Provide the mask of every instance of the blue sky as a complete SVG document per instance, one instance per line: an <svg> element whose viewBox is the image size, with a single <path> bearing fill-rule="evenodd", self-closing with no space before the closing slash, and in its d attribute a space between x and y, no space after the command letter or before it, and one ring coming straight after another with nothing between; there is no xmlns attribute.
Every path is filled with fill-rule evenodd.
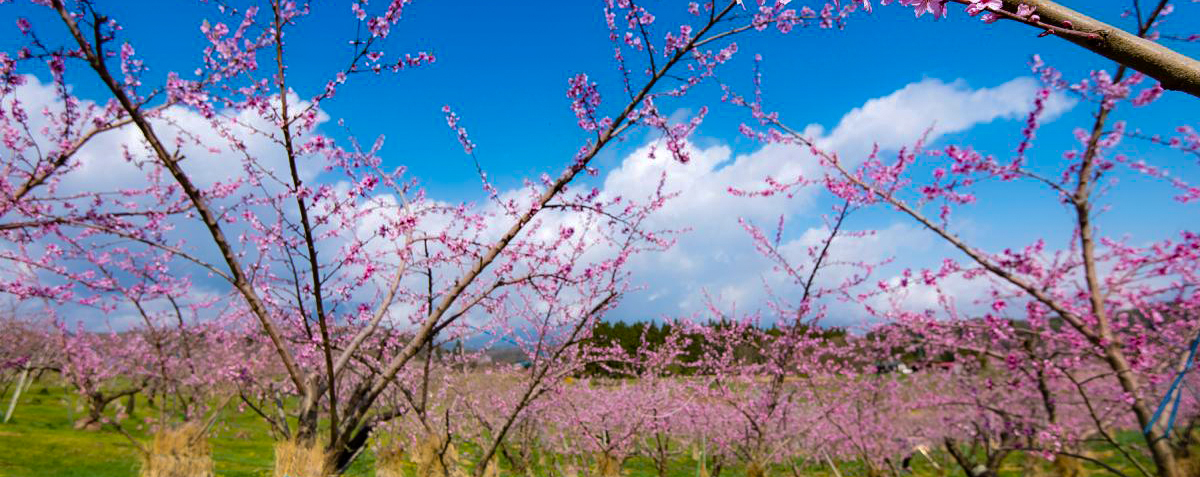
<svg viewBox="0 0 1200 477"><path fill-rule="evenodd" d="M613 63L600 1L525 2L415 1L385 42L389 52L432 51L438 62L397 74L355 76L323 110L333 118L342 118L362 142L386 135L383 154L390 165L406 165L436 199L474 202L483 198L472 164L444 123L441 106L452 105L471 134L480 162L502 190L519 186L522 179L559 171L588 136L576 127L565 93L568 77L583 71L600 84L609 114L622 105L619 78ZM937 94L958 91L963 99L981 90L1021 91L1018 78L1029 75L1028 59L1035 53L1074 80L1097 68L1113 69L1110 62L1057 38L1036 38L1037 31L1008 21L987 26L952 5L949 19L915 18L909 8L877 6L873 15L854 14L844 30L797 29L785 37L776 33L739 37L739 56L723 69L720 78L748 93L753 54L761 54L767 104L794 126L818 125L829 134L856 109L869 110L868 104L924 125L953 123L955 114L972 116L963 129L944 133L933 144L964 143L1007 158L1015 147L1022 124L1019 111L999 109L990 116L955 107L918 108L941 100ZM784 213L792 224L788 237L801 237L827 209L828 199L817 194L774 210L756 202L720 200L721 210L707 211L714 223L702 226L673 253L647 259L634 277L648 288L630 298L612 316L617 319L638 319L695 312L704 289L741 309L754 309L762 300L759 278L770 274L737 226L737 216L760 219ZM149 78L160 79L171 70L192 71L199 61L201 19L219 20L215 5L173 1L167 13L159 3L128 1L100 4L107 14L122 21L127 36L151 68ZM964 211L961 232L991 250L1023 245L1039 235L1064 236L1061 208L1036 188L985 189L985 201ZM335 67L345 63L356 26L347 2L323 2L290 34L289 78L302 97L318 93ZM719 176L750 178L732 168L736 160L787 161L788 157L762 153L760 146L737 134L737 125L749 119L743 110L719 104L715 87L694 90L692 98L674 106L683 114L708 104L712 111L692 141L714 159L690 172L710 177L687 187L719 187ZM1129 176L1115 188L1108 201L1119 205L1103 217L1101 227L1142 241L1166 237L1193 223L1197 207L1173 204L1154 182ZM879 256L900 256L899 265L926 266L952 253L899 216L877 210L856 214L850 226L893 231L879 247ZM1124 109L1121 116L1146 132L1169 133L1174 126L1196 123L1200 99L1169 91L1159 103L1139 110ZM1064 104L1057 119L1040 130L1032 157L1053 167L1062 151L1073 146L1072 128L1088 126L1093 104ZM619 172L636 171L638 152L655 137L640 130L599 157L600 177L585 179L595 186L622 187ZM45 38L61 39L61 27L40 8L20 3L0 5L0 18L29 17ZM1197 180L1195 161L1150 145L1129 143L1125 149L1160 165L1191 165L1177 172ZM1119 17L1126 1L1062 1L1099 19L1132 29L1133 19ZM1200 24L1200 5L1181 2L1161 31L1192 34L1185 26ZM651 8L664 26L684 20L686 2L656 2ZM77 67L67 80L84 97L101 97L92 79ZM0 51L12 51L21 40L14 23L0 22ZM1170 44L1192 57L1200 56L1200 44ZM321 132L344 139L344 133L330 121ZM872 139L854 136L850 149L865 147ZM694 268L671 261L682 257L705 263ZM676 210L678 221L692 220L687 210ZM1013 99L996 92L996 104ZM898 110L883 108L889 96Z"/></svg>

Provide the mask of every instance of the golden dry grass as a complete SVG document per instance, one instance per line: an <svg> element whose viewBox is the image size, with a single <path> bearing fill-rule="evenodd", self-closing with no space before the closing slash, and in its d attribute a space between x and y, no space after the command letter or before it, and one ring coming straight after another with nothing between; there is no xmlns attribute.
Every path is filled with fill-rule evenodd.
<svg viewBox="0 0 1200 477"><path fill-rule="evenodd" d="M756 462L750 462L745 469L745 473L746 477L765 477L765 469L760 463Z"/></svg>
<svg viewBox="0 0 1200 477"><path fill-rule="evenodd" d="M1086 477L1087 473L1079 459L1067 456L1056 456L1052 464L1053 474L1057 477Z"/></svg>
<svg viewBox="0 0 1200 477"><path fill-rule="evenodd" d="M455 445L446 441L445 436L431 435L417 443L409 455L399 444L392 444L376 452L376 477L404 477L411 475L405 470L415 466L417 477L466 477L470 475L466 462L461 458ZM484 477L497 477L498 470L494 458L484 470Z"/></svg>
<svg viewBox="0 0 1200 477"><path fill-rule="evenodd" d="M376 477L407 477L404 468L408 460L402 448L398 446L391 446L376 451L375 472Z"/></svg>
<svg viewBox="0 0 1200 477"><path fill-rule="evenodd" d="M165 430L155 434L144 458L138 477L212 477L214 465L211 455L211 450L204 434L203 426L197 423L188 423L176 428Z"/></svg>
<svg viewBox="0 0 1200 477"><path fill-rule="evenodd" d="M622 463L617 459L606 453L598 453L596 457L596 475L602 477L619 477L623 475L622 470Z"/></svg>
<svg viewBox="0 0 1200 477"><path fill-rule="evenodd" d="M443 436L430 435L417 445L413 456L417 466L417 477L466 477L466 473L461 466L457 450L453 443L448 443Z"/></svg>
<svg viewBox="0 0 1200 477"><path fill-rule="evenodd" d="M283 441L276 444L274 448L275 456L275 462L273 472L273 477L326 477L333 473L332 464L325 449L318 443L301 443L294 441Z"/></svg>

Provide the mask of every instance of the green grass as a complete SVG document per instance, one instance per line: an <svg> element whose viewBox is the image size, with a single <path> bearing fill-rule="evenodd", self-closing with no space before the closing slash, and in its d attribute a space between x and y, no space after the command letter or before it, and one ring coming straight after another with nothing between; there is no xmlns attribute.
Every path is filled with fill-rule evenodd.
<svg viewBox="0 0 1200 477"><path fill-rule="evenodd" d="M22 395L10 422L0 426L0 477L125 477L136 475L140 465L137 451L127 438L112 430L90 431L72 429L73 420L80 416L72 411L73 403L72 395L66 390L37 383ZM233 412L231 405L214 427L210 440L217 475L225 477L257 477L270 475L273 442L266 424L255 414ZM125 426L131 435L145 443L150 437L134 424L150 413L157 413L139 396L134 413ZM373 457L364 454L347 475L356 476L370 476ZM9 397L5 395L3 403L6 408Z"/></svg>
<svg viewBox="0 0 1200 477"><path fill-rule="evenodd" d="M137 451L127 438L112 430L88 431L72 429L72 422L79 417L79 412L72 412L73 398L69 390L39 382L23 394L10 422L0 426L0 477L126 477L136 475L140 465ZM253 413L236 413L230 405L214 428L210 440L217 475L223 477L257 477L270 475L273 441L266 424ZM634 456L624 463L625 474L630 477L650 477L656 475L651 460ZM366 450L346 476L373 476L373 455ZM671 477L695 477L695 462L688 457L674 462ZM154 412L139 395L130 423ZM149 436L133 424L125 424L132 436L148 442ZM740 468L726 468L722 475L732 476L741 475ZM788 475L782 468L776 475ZM827 475L813 472L812 476ZM7 406L6 395L2 403Z"/></svg>
<svg viewBox="0 0 1200 477"><path fill-rule="evenodd" d="M86 431L72 429L72 422L80 416L75 412L73 394L66 389L39 381L23 394L10 422L0 426L0 477L122 477L136 475L140 465L137 451L127 438L112 430ZM224 477L257 477L270 475L273 440L265 423L253 413L239 413L229 406L213 429L210 440L217 475ZM133 423L156 411L140 395L134 413L126 426L131 435L145 443L149 437ZM643 456L626 459L624 467L626 477L651 477L656 475L651 461ZM374 456L366 450L346 475L358 477L373 476ZM672 463L671 477L695 477L697 464L687 455ZM915 462L916 476L963 475L956 467L949 473L936 471L926 460L918 458ZM1013 455L1006 462L1001 475L1019 477L1021 456ZM863 468L858 462L842 462L838 466L844 475L861 475ZM1119 433L1119 439L1134 449L1140 437L1136 432ZM803 475L816 477L832 475L828 469L804 470ZM726 467L722 476L739 476L743 473L740 467ZM791 469L777 467L767 475L779 476L791 475ZM1088 464L1091 475L1102 475L1097 466ZM942 455L935 455L943 465L952 465ZM1115 452L1104 453L1116 465ZM1133 471L1126 464L1117 464L1123 470ZM8 395L0 403L7 407Z"/></svg>
<svg viewBox="0 0 1200 477"><path fill-rule="evenodd" d="M124 437L113 433L76 431L71 428L71 399L60 390L51 390L35 384L21 398L9 423L0 427L0 475L16 477L52 475L57 476L126 476L136 472L137 464L134 449ZM5 396L4 402L7 407L9 397Z"/></svg>

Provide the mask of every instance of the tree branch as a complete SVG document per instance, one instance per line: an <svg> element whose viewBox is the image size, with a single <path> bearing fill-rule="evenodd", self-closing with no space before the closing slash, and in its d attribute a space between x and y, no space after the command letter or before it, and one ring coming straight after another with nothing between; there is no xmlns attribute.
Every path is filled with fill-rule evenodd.
<svg viewBox="0 0 1200 477"><path fill-rule="evenodd" d="M1075 35L1055 34L1090 51L1134 69L1161 82L1164 89L1180 91L1200 98L1200 62L1159 44L1087 16L1050 0L1004 0L1004 9L1014 12L1021 3L1035 8L1035 14L1039 16L1042 22L1054 25L1068 26L1074 31L1099 35L1099 40L1094 40ZM1148 29L1150 25L1140 25L1138 29Z"/></svg>

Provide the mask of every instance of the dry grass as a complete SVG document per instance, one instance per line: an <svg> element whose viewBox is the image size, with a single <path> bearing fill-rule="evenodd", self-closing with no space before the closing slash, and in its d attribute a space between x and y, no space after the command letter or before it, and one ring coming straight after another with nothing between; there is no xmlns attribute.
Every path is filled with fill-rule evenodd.
<svg viewBox="0 0 1200 477"><path fill-rule="evenodd" d="M416 445L410 457L403 449L396 445L377 451L376 460L376 477L403 477L408 475L405 469L415 465L417 477L468 477L467 463L463 461L453 443L447 441L444 436L430 435ZM484 477L497 477L499 472L494 458L484 470Z"/></svg>
<svg viewBox="0 0 1200 477"><path fill-rule="evenodd" d="M1179 461L1179 466L1183 472L1183 475L1190 476L1200 476L1200 459L1193 457L1191 458L1184 458Z"/></svg>
<svg viewBox="0 0 1200 477"><path fill-rule="evenodd" d="M417 477L466 477L466 473L461 467L456 447L441 436L431 435L418 444L413 456L417 466Z"/></svg>
<svg viewBox="0 0 1200 477"><path fill-rule="evenodd" d="M273 477L325 477L333 474L332 464L326 451L320 444L314 443L307 444L294 441L284 441L276 444L274 448L275 454L275 463L273 473Z"/></svg>
<svg viewBox="0 0 1200 477"><path fill-rule="evenodd" d="M746 466L745 473L746 477L765 477L765 469L760 463L756 462L751 462Z"/></svg>
<svg viewBox="0 0 1200 477"><path fill-rule="evenodd" d="M618 477L622 476L622 465L621 461L606 453L599 453L596 457L596 475L600 477Z"/></svg>
<svg viewBox="0 0 1200 477"><path fill-rule="evenodd" d="M203 426L197 423L188 423L176 428L165 430L155 434L147 453L143 458L139 477L212 477L214 464L211 455L211 450L205 437Z"/></svg>
<svg viewBox="0 0 1200 477"><path fill-rule="evenodd" d="M397 446L393 446L386 448L376 451L375 472L376 477L406 477L405 466L408 460L401 447Z"/></svg>
<svg viewBox="0 0 1200 477"><path fill-rule="evenodd" d="M1056 456L1052 464L1053 474L1058 477L1083 477L1087 475L1086 471L1083 466L1081 460L1073 457L1065 456Z"/></svg>

